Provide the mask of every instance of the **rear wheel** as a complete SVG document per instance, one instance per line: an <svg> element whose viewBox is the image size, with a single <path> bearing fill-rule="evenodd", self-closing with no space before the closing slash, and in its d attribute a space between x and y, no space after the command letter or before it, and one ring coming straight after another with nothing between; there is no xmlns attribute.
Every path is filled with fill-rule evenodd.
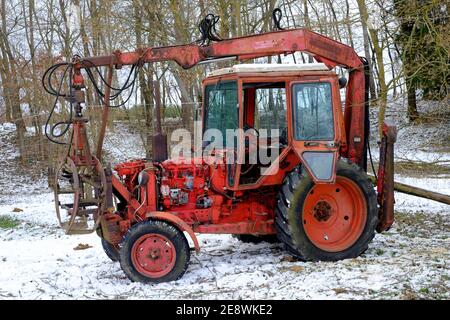
<svg viewBox="0 0 450 320"><path fill-rule="evenodd" d="M341 159L337 165L337 175L335 184L314 184L308 174L302 171L293 171L287 176L279 194L276 212L276 226L279 240L283 242L290 253L303 260L338 260L357 257L367 249L368 245L374 236L377 223L377 208L375 191L363 170L356 165Z"/></svg>
<svg viewBox="0 0 450 320"><path fill-rule="evenodd" d="M151 220L144 222L138 223L131 228L123 239L120 251L120 263L123 270L130 280L138 282L151 283L156 283L172 281L181 278L187 269L190 257L190 250L186 238L182 232L167 222Z"/></svg>

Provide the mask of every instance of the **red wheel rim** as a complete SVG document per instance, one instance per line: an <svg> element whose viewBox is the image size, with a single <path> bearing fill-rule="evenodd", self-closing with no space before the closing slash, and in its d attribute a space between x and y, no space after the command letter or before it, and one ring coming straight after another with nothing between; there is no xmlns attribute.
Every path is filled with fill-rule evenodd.
<svg viewBox="0 0 450 320"><path fill-rule="evenodd" d="M168 274L174 267L176 260L176 251L172 242L164 236L160 234L151 233L141 236L133 245L131 252L132 263L138 272L150 278L159 278Z"/></svg>
<svg viewBox="0 0 450 320"><path fill-rule="evenodd" d="M349 179L344 177L336 177L336 184L319 184L314 186L307 195L303 206L302 221L305 232L311 242L317 247L325 251L334 252L342 251L348 249L356 242L363 232L367 218L367 205L364 195L356 183Z"/></svg>

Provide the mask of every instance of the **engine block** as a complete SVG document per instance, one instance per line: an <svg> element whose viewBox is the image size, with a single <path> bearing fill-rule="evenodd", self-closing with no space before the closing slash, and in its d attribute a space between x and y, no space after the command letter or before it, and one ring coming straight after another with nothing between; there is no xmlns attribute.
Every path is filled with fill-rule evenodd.
<svg viewBox="0 0 450 320"><path fill-rule="evenodd" d="M176 206L186 206L192 208L208 208L212 203L207 194L209 189L210 173L209 166L202 162L196 163L194 159L177 158L175 159L164 161L161 165L163 169L160 180L160 192L164 208L170 208Z"/></svg>

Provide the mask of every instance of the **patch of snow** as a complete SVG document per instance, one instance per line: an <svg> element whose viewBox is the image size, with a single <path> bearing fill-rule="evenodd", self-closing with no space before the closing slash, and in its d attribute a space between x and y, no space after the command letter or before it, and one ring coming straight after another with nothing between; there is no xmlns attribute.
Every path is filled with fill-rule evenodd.
<svg viewBox="0 0 450 320"><path fill-rule="evenodd" d="M120 162L135 159L140 159L145 158L145 150L143 142L139 137L138 132L121 122L115 122L114 127L114 132L107 130L105 137L104 147L107 153L105 158L114 165Z"/></svg>
<svg viewBox="0 0 450 320"><path fill-rule="evenodd" d="M449 205L426 199L412 196L399 192L395 192L396 208L400 208L404 210L412 210L410 211L424 210L432 212L439 212L446 215L450 214L450 209ZM450 195L450 178L429 178L423 179L402 176L400 175L396 175L394 180L412 186L436 192L443 194Z"/></svg>

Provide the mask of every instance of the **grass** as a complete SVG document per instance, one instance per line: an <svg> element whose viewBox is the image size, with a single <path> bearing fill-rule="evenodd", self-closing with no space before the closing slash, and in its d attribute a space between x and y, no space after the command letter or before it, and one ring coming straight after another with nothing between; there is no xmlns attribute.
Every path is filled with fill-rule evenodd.
<svg viewBox="0 0 450 320"><path fill-rule="evenodd" d="M429 289L427 288L422 288L418 291L421 293L428 294L429 293Z"/></svg>
<svg viewBox="0 0 450 320"><path fill-rule="evenodd" d="M398 232L407 237L415 238L416 237L421 237L425 238L436 237L446 232L450 226L449 222L446 221L440 214L428 215L421 211L410 212L396 211L395 214L395 221Z"/></svg>
<svg viewBox="0 0 450 320"><path fill-rule="evenodd" d="M0 216L0 228L3 229L11 229L17 227L20 223L20 221L16 219L9 216Z"/></svg>

